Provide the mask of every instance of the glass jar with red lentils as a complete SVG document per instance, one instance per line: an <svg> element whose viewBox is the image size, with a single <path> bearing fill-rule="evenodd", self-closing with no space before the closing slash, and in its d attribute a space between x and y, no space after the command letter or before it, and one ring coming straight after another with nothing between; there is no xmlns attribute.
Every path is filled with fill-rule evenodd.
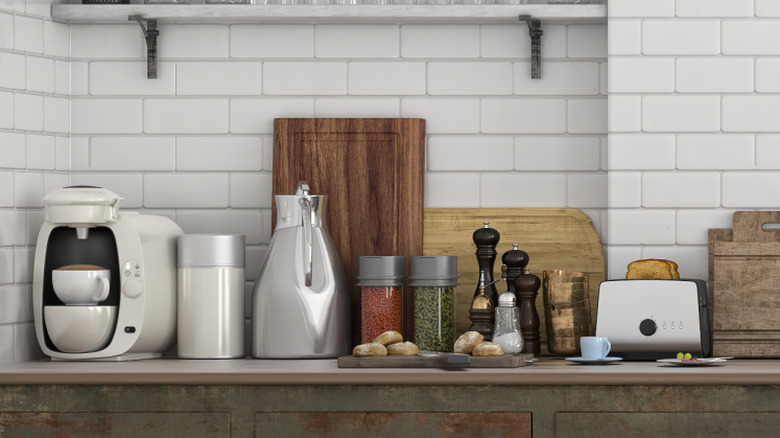
<svg viewBox="0 0 780 438"><path fill-rule="evenodd" d="M402 293L405 279L404 272L404 265L405 261L403 256L360 256L358 262L358 273L356 285L361 288L361 343L371 342L378 336L386 331L393 331L402 332Z"/></svg>

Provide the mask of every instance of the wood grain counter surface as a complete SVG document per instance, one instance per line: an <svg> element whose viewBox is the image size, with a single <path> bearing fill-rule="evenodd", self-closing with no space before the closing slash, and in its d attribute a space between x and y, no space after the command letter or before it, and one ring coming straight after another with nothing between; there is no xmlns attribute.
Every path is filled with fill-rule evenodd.
<svg viewBox="0 0 780 438"><path fill-rule="evenodd" d="M163 359L128 362L64 362L44 360L0 365L0 385L276 385L385 385L406 386L411 385L460 386L493 384L515 386L563 385L780 385L780 360L731 360L722 365L691 367L681 367L650 362L621 362L608 365L579 365L555 358L543 358L538 362L528 367L500 369L339 369L335 360L191 360Z"/></svg>

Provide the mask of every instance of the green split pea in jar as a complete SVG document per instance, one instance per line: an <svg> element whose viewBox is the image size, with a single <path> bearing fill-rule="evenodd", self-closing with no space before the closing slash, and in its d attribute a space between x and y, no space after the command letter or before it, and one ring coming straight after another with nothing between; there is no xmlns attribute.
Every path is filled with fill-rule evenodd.
<svg viewBox="0 0 780 438"><path fill-rule="evenodd" d="M426 350L448 352L453 350L454 340L454 289L457 284L457 257L451 256L423 256L411 258L410 269L409 286L413 288L414 302L414 318L415 344L422 350Z"/></svg>

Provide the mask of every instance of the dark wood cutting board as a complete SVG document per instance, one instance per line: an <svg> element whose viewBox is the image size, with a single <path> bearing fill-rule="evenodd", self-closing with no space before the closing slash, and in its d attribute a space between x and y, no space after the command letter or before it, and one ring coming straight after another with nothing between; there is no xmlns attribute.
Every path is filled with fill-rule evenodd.
<svg viewBox="0 0 780 438"><path fill-rule="evenodd" d="M496 357L484 357L468 356L469 363L449 363L446 354L436 355L392 356L363 357L347 356L338 357L338 368L514 368L526 366L532 364L533 354L522 353L524 354L507 355Z"/></svg>
<svg viewBox="0 0 780 438"><path fill-rule="evenodd" d="M709 229L709 293L713 334L713 356L733 356L743 358L780 358L780 298L778 287L780 280L780 229L763 229L763 225L780 223L780 211L738 211L733 214L733 229Z"/></svg>
<svg viewBox="0 0 780 438"><path fill-rule="evenodd" d="M280 118L274 120L273 195L287 195L295 192L298 181L308 181L312 194L327 195L326 212L326 225L339 254L351 287L353 344L360 343L360 312L359 289L355 285L359 256L384 255L407 256L422 255L425 123L424 119L302 118ZM404 338L413 339L411 294L404 294ZM276 221L276 209L274 203L272 215L274 228Z"/></svg>

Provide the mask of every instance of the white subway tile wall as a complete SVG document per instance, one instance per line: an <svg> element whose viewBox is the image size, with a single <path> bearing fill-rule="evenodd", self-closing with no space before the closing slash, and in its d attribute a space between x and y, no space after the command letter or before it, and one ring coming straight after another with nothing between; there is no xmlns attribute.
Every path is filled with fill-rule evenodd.
<svg viewBox="0 0 780 438"><path fill-rule="evenodd" d="M68 71L70 67L70 26L53 22L49 12L51 1L0 1L0 363L29 360L43 356L34 337L31 286L34 241L30 235L36 235L42 220L42 202L44 194L50 185L69 182L70 162L70 80Z"/></svg>
<svg viewBox="0 0 780 438"><path fill-rule="evenodd" d="M659 257L676 259L683 276L706 279L708 275L707 256L707 229L712 228L730 228L734 210L778 209L780 205L780 137L776 114L780 114L780 75L780 64L776 59L780 52L780 2L771 0L610 0L608 9L609 123L608 269L610 278L622 278L627 263L638 258Z"/></svg>

